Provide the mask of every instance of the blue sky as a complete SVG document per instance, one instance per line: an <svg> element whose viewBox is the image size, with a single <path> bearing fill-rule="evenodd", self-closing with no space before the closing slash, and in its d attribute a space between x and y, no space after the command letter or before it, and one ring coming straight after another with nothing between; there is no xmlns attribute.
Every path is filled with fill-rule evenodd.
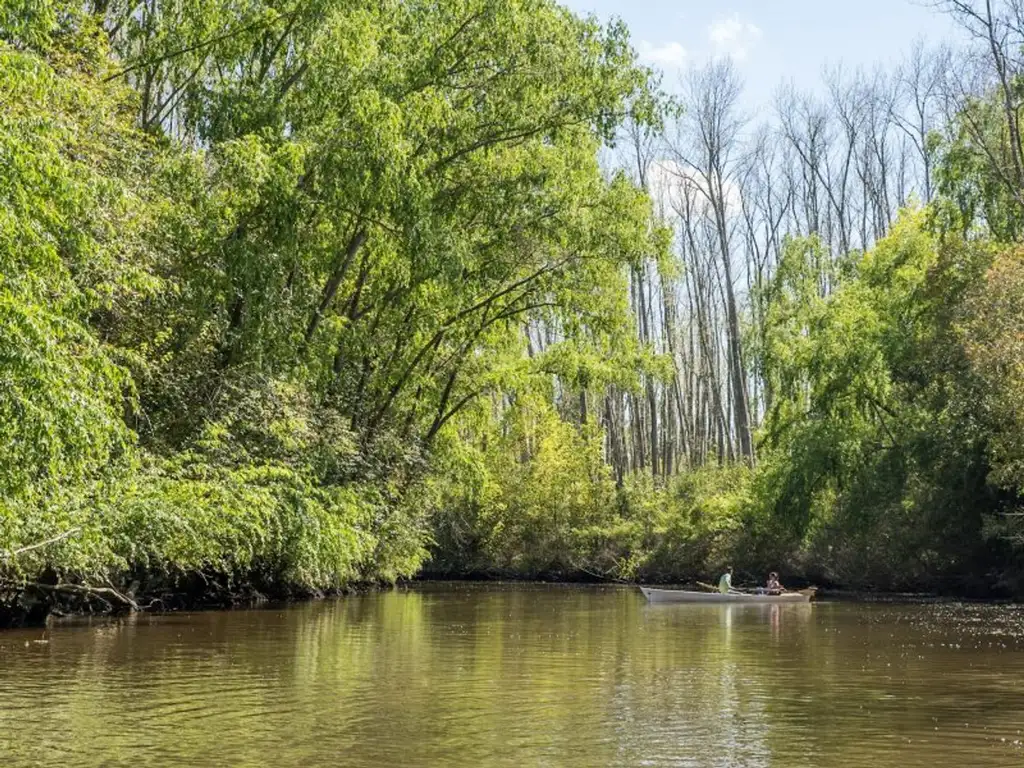
<svg viewBox="0 0 1024 768"><path fill-rule="evenodd" d="M580 13L595 13L602 21L617 15L629 25L634 45L648 62L666 71L665 86L672 87L678 80L680 71L689 65L700 64L713 55L731 54L746 84L744 99L748 110L769 106L779 83L791 80L801 88L819 88L824 66L842 63L845 68L872 68L877 64L892 66L919 36L935 42L959 37L949 18L928 7L928 0L561 0L566 5Z"/></svg>

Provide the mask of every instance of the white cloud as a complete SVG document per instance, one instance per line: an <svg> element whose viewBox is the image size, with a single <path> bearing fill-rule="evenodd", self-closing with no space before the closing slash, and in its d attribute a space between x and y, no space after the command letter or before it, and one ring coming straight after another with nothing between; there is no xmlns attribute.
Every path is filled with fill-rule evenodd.
<svg viewBox="0 0 1024 768"><path fill-rule="evenodd" d="M707 189L704 179L696 169L668 158L658 158L649 169L647 177L648 191L654 203L655 211L659 216L666 217L683 208L683 201L688 189L693 213L699 215L713 215L705 193ZM723 188L728 216L739 215L742 199L740 188L733 180L726 179Z"/></svg>
<svg viewBox="0 0 1024 768"><path fill-rule="evenodd" d="M750 51L762 36L762 30L752 22L742 20L738 13L731 16L715 20L708 26L708 37L716 56L731 56L737 63L746 59Z"/></svg>
<svg viewBox="0 0 1024 768"><path fill-rule="evenodd" d="M656 46L647 41L640 41L638 46L641 59L650 64L665 69L680 69L684 67L688 55L686 49L678 42L672 41Z"/></svg>

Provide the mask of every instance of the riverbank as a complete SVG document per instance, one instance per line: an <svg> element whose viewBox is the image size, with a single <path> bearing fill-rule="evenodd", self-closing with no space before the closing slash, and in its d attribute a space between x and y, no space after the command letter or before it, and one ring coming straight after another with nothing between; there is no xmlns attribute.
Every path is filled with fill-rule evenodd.
<svg viewBox="0 0 1024 768"><path fill-rule="evenodd" d="M175 590L134 591L129 587L85 587L81 585L55 585L33 584L15 592L8 587L6 592L0 588L0 630L7 629L44 626L52 619L100 615L113 616L137 613L171 613L250 608L262 605L293 604L347 596L383 588L380 583L358 582L330 589L318 590L278 587L257 587L251 584L211 589L210 581L197 578Z"/></svg>

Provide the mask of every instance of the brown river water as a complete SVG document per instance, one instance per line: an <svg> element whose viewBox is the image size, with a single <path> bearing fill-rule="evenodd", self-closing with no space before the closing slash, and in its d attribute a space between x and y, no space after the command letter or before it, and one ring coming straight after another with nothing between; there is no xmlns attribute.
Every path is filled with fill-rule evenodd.
<svg viewBox="0 0 1024 768"><path fill-rule="evenodd" d="M1024 606L827 603L806 606L680 605L648 606L635 588L425 583L416 587L280 608L138 617L119 621L73 622L41 630L0 632L0 767L31 766L516 766L798 766L878 768L1024 766Z"/></svg>

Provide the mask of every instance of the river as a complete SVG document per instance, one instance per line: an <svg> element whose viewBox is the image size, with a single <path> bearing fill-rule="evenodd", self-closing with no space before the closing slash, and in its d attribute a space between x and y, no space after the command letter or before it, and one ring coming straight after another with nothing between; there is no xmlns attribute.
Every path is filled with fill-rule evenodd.
<svg viewBox="0 0 1024 768"><path fill-rule="evenodd" d="M630 588L526 585L426 584L408 588L285 607L72 622L41 630L0 632L0 766L27 766L347 766L759 766L980 768L1024 765L1024 607L991 605L827 603L805 606L649 605Z"/></svg>

